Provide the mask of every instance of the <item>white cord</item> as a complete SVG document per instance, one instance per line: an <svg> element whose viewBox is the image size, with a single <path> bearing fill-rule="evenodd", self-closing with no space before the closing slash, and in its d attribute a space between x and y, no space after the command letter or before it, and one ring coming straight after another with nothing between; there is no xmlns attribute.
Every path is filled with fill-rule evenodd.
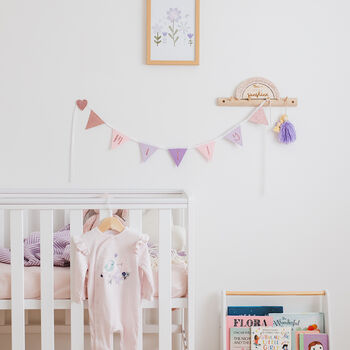
<svg viewBox="0 0 350 350"><path fill-rule="evenodd" d="M75 135L75 120L76 108L76 104L74 104L74 106L71 123L71 132L70 149L70 153L69 172L69 179L68 177L69 182L72 182L73 175L73 171L74 153Z"/></svg>
<svg viewBox="0 0 350 350"><path fill-rule="evenodd" d="M262 143L263 141L262 154L262 185L261 183L262 189L262 195L265 195L267 191L267 178L266 174L267 166L267 146L266 135L267 129L271 124L271 100L269 100L269 116L268 125L263 127L262 132L263 132L262 139L263 137Z"/></svg>

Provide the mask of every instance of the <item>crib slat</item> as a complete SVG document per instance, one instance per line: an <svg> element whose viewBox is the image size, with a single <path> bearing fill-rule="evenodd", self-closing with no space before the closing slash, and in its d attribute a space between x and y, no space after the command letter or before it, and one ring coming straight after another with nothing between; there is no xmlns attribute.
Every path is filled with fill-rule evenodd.
<svg viewBox="0 0 350 350"><path fill-rule="evenodd" d="M84 309L82 303L77 303L71 302L71 350L84 350ZM77 235L81 235L83 232L83 223L82 210L70 210L70 231L71 237ZM73 272L73 268L75 261L75 253L74 249L71 249L70 253L71 267L70 284L72 287L74 276ZM71 288L71 298L73 292Z"/></svg>
<svg viewBox="0 0 350 350"><path fill-rule="evenodd" d="M159 283L159 349L172 349L172 333L171 302L171 232L172 226L171 213L171 209L160 209L159 214L159 278L158 278L161 283Z"/></svg>
<svg viewBox="0 0 350 350"><path fill-rule="evenodd" d="M138 209L134 210L129 210L129 227L139 232L142 232L142 209Z"/></svg>
<svg viewBox="0 0 350 350"><path fill-rule="evenodd" d="M194 295L195 287L194 271L195 261L195 216L194 205L190 199L188 204L187 217L187 242L188 264L188 298L187 321L187 334L188 350L195 350L195 293Z"/></svg>
<svg viewBox="0 0 350 350"><path fill-rule="evenodd" d="M5 213L3 209L0 209L0 247L5 247L5 217Z"/></svg>
<svg viewBox="0 0 350 350"><path fill-rule="evenodd" d="M129 213L129 227L139 232L142 232L142 209L137 209L135 210L130 210ZM143 314L142 309L138 312L140 312L140 321L138 337L139 343L138 341L139 346L139 350L142 350L143 348Z"/></svg>
<svg viewBox="0 0 350 350"><path fill-rule="evenodd" d="M24 253L23 246L23 210L11 210L10 215L11 251L11 307L12 329L12 350L25 350L25 330L24 307L24 272L23 253Z"/></svg>
<svg viewBox="0 0 350 350"><path fill-rule="evenodd" d="M70 222L70 210L64 210L63 218L64 220L64 224L65 226L69 224Z"/></svg>
<svg viewBox="0 0 350 350"><path fill-rule="evenodd" d="M40 249L41 271L41 349L54 349L54 287L53 254L53 210L40 210Z"/></svg>

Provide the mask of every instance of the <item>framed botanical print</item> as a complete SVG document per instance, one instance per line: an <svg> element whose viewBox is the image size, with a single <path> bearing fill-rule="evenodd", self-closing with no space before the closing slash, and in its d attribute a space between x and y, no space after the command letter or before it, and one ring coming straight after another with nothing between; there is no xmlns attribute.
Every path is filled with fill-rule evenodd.
<svg viewBox="0 0 350 350"><path fill-rule="evenodd" d="M147 0L147 64L164 65L199 65L199 0Z"/></svg>

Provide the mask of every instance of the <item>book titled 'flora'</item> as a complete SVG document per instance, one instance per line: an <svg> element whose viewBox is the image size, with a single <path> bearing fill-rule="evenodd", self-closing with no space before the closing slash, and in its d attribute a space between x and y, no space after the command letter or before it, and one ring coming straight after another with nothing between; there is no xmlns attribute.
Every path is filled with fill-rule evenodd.
<svg viewBox="0 0 350 350"><path fill-rule="evenodd" d="M230 328L231 328L240 327L238 328L247 327L268 327L273 326L273 318L269 316L226 316L226 338L227 336L226 343L226 349L230 349Z"/></svg>
<svg viewBox="0 0 350 350"><path fill-rule="evenodd" d="M291 327L251 327L251 350L291 350Z"/></svg>

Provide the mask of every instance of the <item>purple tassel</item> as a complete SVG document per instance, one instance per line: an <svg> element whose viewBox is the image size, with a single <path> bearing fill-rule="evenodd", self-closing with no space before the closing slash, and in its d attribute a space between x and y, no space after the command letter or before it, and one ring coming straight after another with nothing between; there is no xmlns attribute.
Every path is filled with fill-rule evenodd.
<svg viewBox="0 0 350 350"><path fill-rule="evenodd" d="M296 139L296 132L294 127L293 124L288 121L285 121L280 127L280 131L278 135L279 141L280 142L286 144L288 144L294 142Z"/></svg>

